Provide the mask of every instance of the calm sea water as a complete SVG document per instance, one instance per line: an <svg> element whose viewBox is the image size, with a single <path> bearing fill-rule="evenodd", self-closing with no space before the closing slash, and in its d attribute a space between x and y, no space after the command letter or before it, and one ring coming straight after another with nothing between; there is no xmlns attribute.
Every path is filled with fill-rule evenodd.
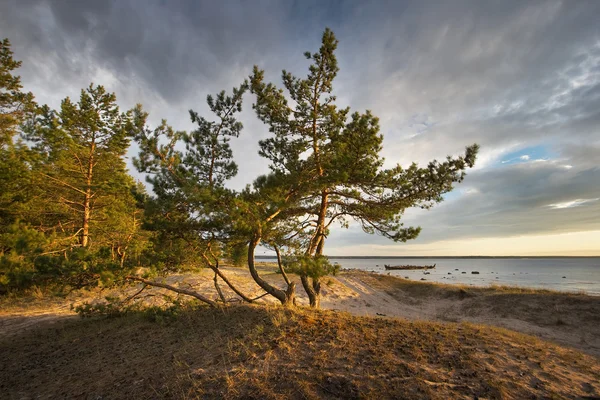
<svg viewBox="0 0 600 400"><path fill-rule="evenodd" d="M556 258L478 259L469 258L461 259L410 259L394 258L366 259L356 258L348 259L331 257L329 261L339 263L342 268L359 269L404 277L413 280L420 280L424 278L428 281L479 286L487 286L493 284L548 289L572 292L582 291L591 295L600 295L600 258ZM389 271L384 270L384 264L395 265L436 265L435 269L428 270L429 274L425 275L423 270L411 270ZM472 271L479 271L478 275L471 274Z"/></svg>

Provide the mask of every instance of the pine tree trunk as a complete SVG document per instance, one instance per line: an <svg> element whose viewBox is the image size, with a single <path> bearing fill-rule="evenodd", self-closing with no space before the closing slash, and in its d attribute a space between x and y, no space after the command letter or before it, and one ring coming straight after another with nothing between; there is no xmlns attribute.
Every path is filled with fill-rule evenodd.
<svg viewBox="0 0 600 400"><path fill-rule="evenodd" d="M325 223L328 204L328 200L329 193L323 189L322 194L321 201L315 234L311 240L307 253L309 257L321 256L323 252L325 239ZM301 276L303 286L309 298L310 306L314 308L320 308L320 289L321 287L319 278L310 278L307 276Z"/></svg>
<svg viewBox="0 0 600 400"><path fill-rule="evenodd" d="M285 303L282 304L285 306L295 306L296 304L296 296L295 292L296 288L296 284L294 282L290 282L286 291L285 290L286 295L286 299Z"/></svg>
<svg viewBox="0 0 600 400"><path fill-rule="evenodd" d="M277 288L265 281L260 277L257 270L256 270L254 257L255 249L260 242L261 238L259 233L256 233L250 242L248 248L248 264L251 275L257 284L262 288L268 293L279 300L283 305L289 305L292 300L292 305L294 299L290 300L290 296L294 295L293 287L290 293ZM290 289L288 285L288 292Z"/></svg>
<svg viewBox="0 0 600 400"><path fill-rule="evenodd" d="M320 283L316 286L319 290L319 291L315 290L315 279L312 279L312 284L309 277L305 275L301 275L301 280L303 287L308 295L310 307L315 308L319 308L320 306ZM318 278L317 281L318 283Z"/></svg>
<svg viewBox="0 0 600 400"><path fill-rule="evenodd" d="M90 152L88 158L85 195L84 196L84 203L81 240L80 244L84 248L88 246L89 242L89 228L91 216L91 205L92 191L93 171L94 163L95 141L93 140L90 146Z"/></svg>
<svg viewBox="0 0 600 400"><path fill-rule="evenodd" d="M90 188L86 192L84 199L84 208L83 213L82 230L80 243L83 248L87 247L89 242L89 225L91 213L90 204L91 197Z"/></svg>
<svg viewBox="0 0 600 400"><path fill-rule="evenodd" d="M273 245L277 256L278 266L281 273L287 285L286 295L287 299L285 305L291 306L296 304L296 295L295 297L296 284L290 280L284 268L279 247L277 245Z"/></svg>

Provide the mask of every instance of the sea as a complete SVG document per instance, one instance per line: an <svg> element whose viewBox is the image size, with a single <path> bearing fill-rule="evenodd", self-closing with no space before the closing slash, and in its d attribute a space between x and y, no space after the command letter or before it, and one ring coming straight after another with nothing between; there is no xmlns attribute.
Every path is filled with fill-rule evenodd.
<svg viewBox="0 0 600 400"><path fill-rule="evenodd" d="M548 289L569 292L584 292L591 295L600 295L600 257L588 258L462 258L341 258L331 257L330 262L339 264L341 268L358 269L397 276L413 280L425 279L432 282L470 285L475 286L504 285L523 287ZM384 269L384 264L393 265L436 265L435 269L425 270L404 270L388 271ZM480 274L473 274L474 270Z"/></svg>
<svg viewBox="0 0 600 400"><path fill-rule="evenodd" d="M329 257L330 262L339 264L341 268L363 270L400 277L412 280L423 280L433 282L479 286L502 285L555 290L567 292L580 292L592 295L600 295L600 257L555 257L507 258L503 257L483 258L476 257L460 258L390 258L368 257L364 258L354 257ZM401 265L436 265L435 269L425 270L405 270L387 271L384 267L385 263L392 266ZM473 274L474 270L480 274Z"/></svg>

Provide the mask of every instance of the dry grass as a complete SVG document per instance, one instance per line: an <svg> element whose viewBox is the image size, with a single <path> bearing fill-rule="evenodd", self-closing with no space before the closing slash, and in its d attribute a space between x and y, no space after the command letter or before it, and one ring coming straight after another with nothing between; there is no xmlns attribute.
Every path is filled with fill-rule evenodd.
<svg viewBox="0 0 600 400"><path fill-rule="evenodd" d="M0 391L6 399L49 398L108 398L113 399L152 398L233 398L256 399L375 398L439 399L456 398L571 398L600 395L600 364L597 359L572 350L564 349L532 337L501 329L469 324L446 324L359 317L332 311L293 310L270 306L234 306L223 311L191 306L176 317L152 322L139 313L112 319L60 321L51 326L41 326L17 336L0 338Z"/></svg>

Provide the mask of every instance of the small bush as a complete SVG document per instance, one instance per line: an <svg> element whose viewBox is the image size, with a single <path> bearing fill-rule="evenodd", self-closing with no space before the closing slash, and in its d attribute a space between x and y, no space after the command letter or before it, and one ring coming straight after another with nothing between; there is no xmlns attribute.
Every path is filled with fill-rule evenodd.
<svg viewBox="0 0 600 400"><path fill-rule="evenodd" d="M148 321L163 324L169 323L174 321L178 318L185 306L184 304L176 300L168 307L160 306L151 306L143 307L140 303L128 304L124 302L119 298L107 297L106 301L93 303L85 302L79 305L70 307L82 318L103 317L112 318L119 317L131 313L136 312L140 313L143 318Z"/></svg>
<svg viewBox="0 0 600 400"><path fill-rule="evenodd" d="M149 307L143 310L142 314L145 319L151 322L162 324L167 324L175 321L179 316L183 308L180 303L176 303L166 308L155 306Z"/></svg>
<svg viewBox="0 0 600 400"><path fill-rule="evenodd" d="M106 302L89 303L89 301L76 306L71 306L71 309L75 311L81 318L88 318L100 316L111 317L117 317L125 314L128 310L128 308L123 306L122 302L115 298L106 297Z"/></svg>

